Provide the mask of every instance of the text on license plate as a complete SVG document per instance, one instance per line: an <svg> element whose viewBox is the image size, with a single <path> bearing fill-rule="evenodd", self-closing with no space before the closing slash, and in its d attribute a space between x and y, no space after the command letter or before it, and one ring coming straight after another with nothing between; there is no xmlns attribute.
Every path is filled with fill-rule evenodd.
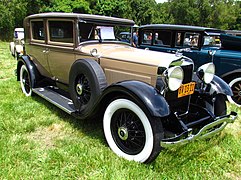
<svg viewBox="0 0 241 180"><path fill-rule="evenodd" d="M184 84L179 87L178 92L178 98L185 96L190 95L194 93L195 86L195 82L189 82L191 83Z"/></svg>

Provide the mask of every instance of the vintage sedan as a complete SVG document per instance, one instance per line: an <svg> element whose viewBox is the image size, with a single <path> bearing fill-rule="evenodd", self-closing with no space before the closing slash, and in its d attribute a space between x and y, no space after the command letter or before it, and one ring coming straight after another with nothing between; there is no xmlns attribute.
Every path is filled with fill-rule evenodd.
<svg viewBox="0 0 241 180"><path fill-rule="evenodd" d="M233 95L229 86L221 79L214 75L215 69L211 62L199 67L197 73L193 73L194 65L192 60L179 54L171 54L133 48L130 44L120 41L116 37L121 31L130 29L135 24L132 20L94 15L67 13L45 13L28 16L24 19L26 54L17 62L17 78L20 82L22 91L27 97L35 93L77 118L82 119L87 119L94 122L92 116L103 118L103 127L106 140L113 152L126 159L144 163L149 163L156 158L163 147L178 146L194 140L210 137L224 129L227 124L234 122L237 116L235 112L227 113L226 102L226 95Z"/></svg>
<svg viewBox="0 0 241 180"><path fill-rule="evenodd" d="M234 37L230 35L224 35L225 31L220 30L218 29L194 26L179 25L161 24L153 24L151 25L144 25L139 28L139 47L143 49L147 48L151 50L172 53L181 53L186 56L191 58L194 62L196 71L200 65L211 62L215 64L216 70L216 74L223 79L229 84L232 89L234 96L228 96L229 101L241 107L241 44L240 37ZM236 47L232 46L234 43Z"/></svg>

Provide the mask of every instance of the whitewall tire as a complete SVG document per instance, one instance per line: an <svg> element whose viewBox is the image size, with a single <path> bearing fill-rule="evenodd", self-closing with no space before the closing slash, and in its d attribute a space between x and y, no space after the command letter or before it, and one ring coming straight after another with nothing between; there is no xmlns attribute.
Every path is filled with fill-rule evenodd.
<svg viewBox="0 0 241 180"><path fill-rule="evenodd" d="M229 82L229 86L231 87L233 94L233 96L227 96L228 99L230 103L235 104L239 107L241 107L241 76L240 78L236 78Z"/></svg>
<svg viewBox="0 0 241 180"><path fill-rule="evenodd" d="M155 132L153 132L153 128L147 116L139 106L133 102L127 99L116 99L109 104L104 114L103 124L105 137L110 147L117 155L122 157L128 160L133 160L139 162L145 162L150 159L154 152L159 154L159 148L156 147L154 141L155 141L154 136ZM157 156L153 157L153 159Z"/></svg>
<svg viewBox="0 0 241 180"><path fill-rule="evenodd" d="M31 96L32 94L31 78L28 70L26 66L26 65L23 64L21 67L20 72L20 81L22 92L27 96Z"/></svg>

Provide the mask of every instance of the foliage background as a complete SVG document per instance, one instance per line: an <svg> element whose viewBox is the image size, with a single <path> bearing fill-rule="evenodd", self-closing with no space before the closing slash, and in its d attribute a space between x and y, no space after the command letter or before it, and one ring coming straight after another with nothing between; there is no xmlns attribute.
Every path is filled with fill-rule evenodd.
<svg viewBox="0 0 241 180"><path fill-rule="evenodd" d="M13 35L13 31L15 27L22 27L23 20L26 16L37 13L46 12L73 12L95 14L132 19L139 25L155 23L166 23L183 24L213 27L223 29L234 29L238 30L241 29L241 2L236 0L168 0L168 2L156 4L155 0L0 0L0 40L10 40Z"/></svg>

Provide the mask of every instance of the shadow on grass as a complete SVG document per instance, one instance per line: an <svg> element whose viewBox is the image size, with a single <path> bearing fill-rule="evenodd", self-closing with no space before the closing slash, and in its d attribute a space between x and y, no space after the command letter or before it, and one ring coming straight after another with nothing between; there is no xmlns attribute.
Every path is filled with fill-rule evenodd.
<svg viewBox="0 0 241 180"><path fill-rule="evenodd" d="M205 160L207 153L211 151L214 146L219 146L220 142L221 142L226 138L227 134L223 133L222 134L218 134L211 138L206 140L198 141L177 147L175 147L168 149L163 149L160 153L156 160L151 163L146 165L146 168L149 169L150 165L156 168L162 168L164 166L160 167L160 161L166 164L164 169L168 170L171 169L175 169L179 166L183 166L188 164L192 161L196 161ZM72 127L83 133L87 136L98 139L102 144L108 147L108 145L104 137L102 121L102 116L99 116L99 118L81 120L74 117L68 114L54 105L42 98L35 94L32 99L42 104L47 108L54 114L62 120L69 123Z"/></svg>
<svg viewBox="0 0 241 180"><path fill-rule="evenodd" d="M52 104L46 100L37 95L32 96L32 98L33 100L38 102L42 104L47 108L54 114L62 120L69 123L72 127L82 132L88 136L99 139L102 143L107 145L107 144L104 137L102 125L102 117L98 118L88 119L78 119L73 116L72 116L60 109L56 106Z"/></svg>

